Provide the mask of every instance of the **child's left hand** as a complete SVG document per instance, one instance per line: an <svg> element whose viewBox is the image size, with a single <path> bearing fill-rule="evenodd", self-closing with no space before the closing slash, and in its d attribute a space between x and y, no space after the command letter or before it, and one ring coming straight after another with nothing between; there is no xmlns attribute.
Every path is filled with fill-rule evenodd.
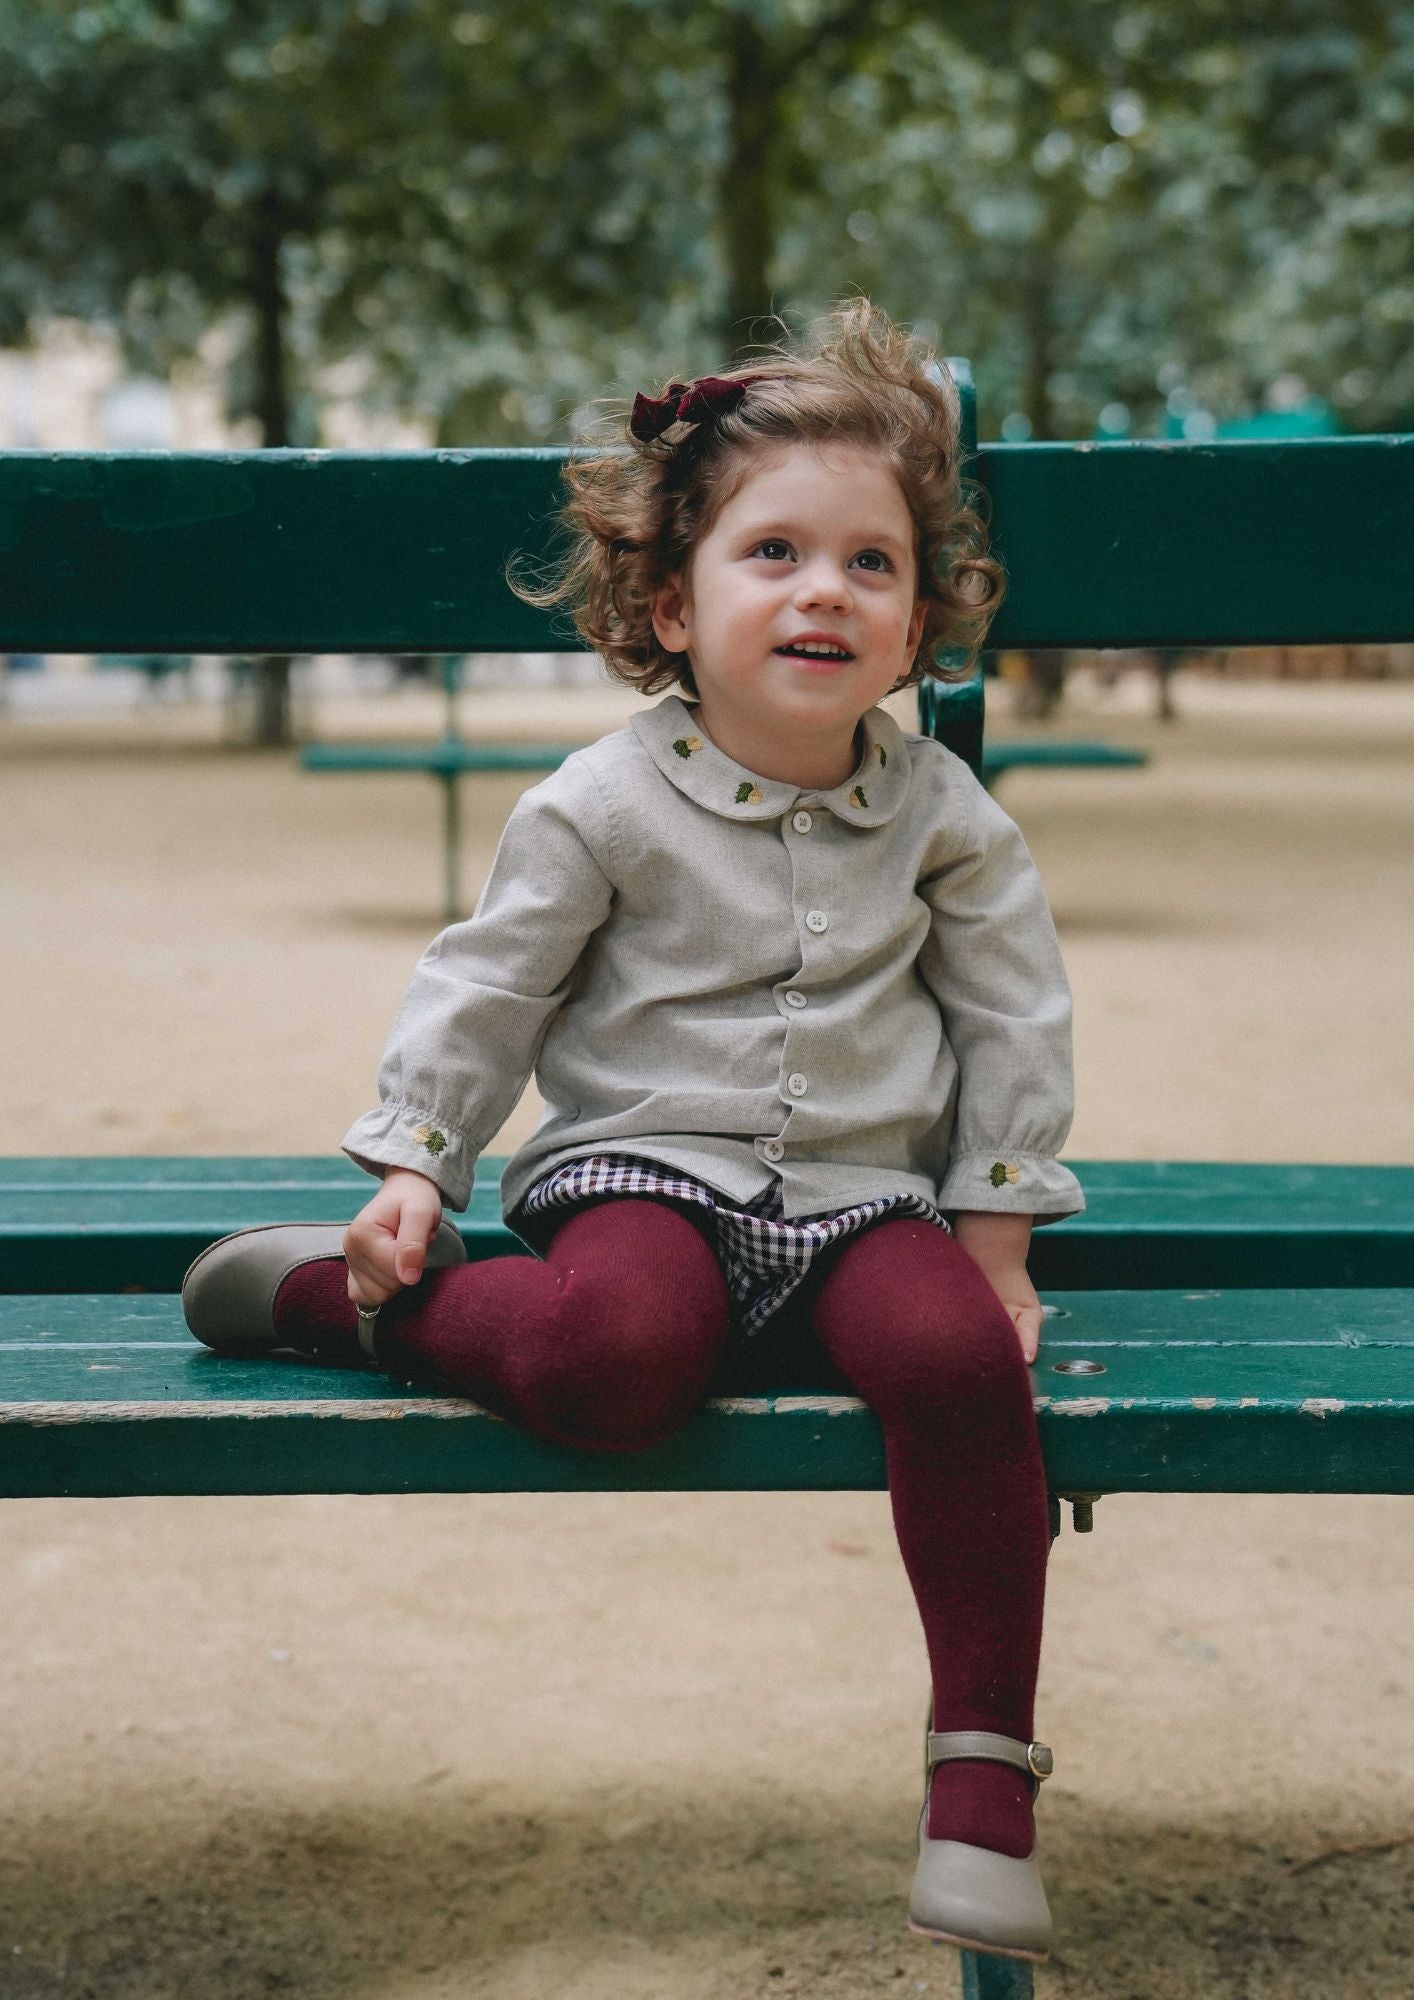
<svg viewBox="0 0 1414 2000"><path fill-rule="evenodd" d="M966 1211L955 1216L954 1231L956 1239L978 1265L1012 1320L1028 1366L1036 1359L1043 1316L1041 1304L1025 1266L1031 1231L1030 1216Z"/></svg>

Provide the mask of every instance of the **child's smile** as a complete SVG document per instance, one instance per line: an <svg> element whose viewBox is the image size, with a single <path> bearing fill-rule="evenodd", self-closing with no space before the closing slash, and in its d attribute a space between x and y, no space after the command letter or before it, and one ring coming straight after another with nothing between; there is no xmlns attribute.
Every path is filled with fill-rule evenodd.
<svg viewBox="0 0 1414 2000"><path fill-rule="evenodd" d="M700 721L719 748L755 773L812 789L832 789L853 775L856 724L911 668L925 616L916 594L915 528L897 479L880 453L844 443L819 446L792 444L760 456L692 555L685 591L673 583L661 593L653 622L664 648L688 654L698 692Z"/></svg>

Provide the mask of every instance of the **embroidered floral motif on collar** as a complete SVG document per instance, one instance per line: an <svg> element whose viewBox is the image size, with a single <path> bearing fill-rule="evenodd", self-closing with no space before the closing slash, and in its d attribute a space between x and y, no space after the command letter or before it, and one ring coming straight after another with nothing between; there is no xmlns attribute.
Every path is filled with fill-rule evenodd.
<svg viewBox="0 0 1414 2000"><path fill-rule="evenodd" d="M705 733L693 729L696 709L674 694L633 718L632 730L664 776L699 806L735 820L771 820L803 804L829 811L843 823L855 828L881 825L893 819L909 794L910 760L905 734L887 711L875 706L860 719L864 740L858 768L842 785L829 790L814 790L763 777L726 756Z"/></svg>

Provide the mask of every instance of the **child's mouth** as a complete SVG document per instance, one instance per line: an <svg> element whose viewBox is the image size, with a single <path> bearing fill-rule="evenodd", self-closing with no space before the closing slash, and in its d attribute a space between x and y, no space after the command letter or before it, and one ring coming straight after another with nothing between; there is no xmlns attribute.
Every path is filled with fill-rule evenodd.
<svg viewBox="0 0 1414 2000"><path fill-rule="evenodd" d="M855 656L844 649L832 647L798 646L787 645L774 649L779 656L800 660L816 665L845 664Z"/></svg>

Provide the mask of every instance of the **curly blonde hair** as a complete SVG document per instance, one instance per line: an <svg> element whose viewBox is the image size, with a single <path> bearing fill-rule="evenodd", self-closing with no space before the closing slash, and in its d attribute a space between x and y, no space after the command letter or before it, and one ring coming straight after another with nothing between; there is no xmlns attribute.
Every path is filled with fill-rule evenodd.
<svg viewBox="0 0 1414 2000"><path fill-rule="evenodd" d="M954 381L929 348L862 297L840 304L821 323L818 339L792 348L784 341L719 379L755 378L733 407L676 435L644 441L627 431L625 407L615 402L581 440L590 449L567 460L563 476L569 495L562 513L570 551L548 580L536 582L510 569L507 580L520 597L545 609L566 604L586 645L601 655L611 675L647 694L675 685L696 694L687 654L666 652L653 629L652 608L669 579L685 577L695 548L745 480L756 452L789 444L848 443L881 452L895 474L916 530L917 592L926 612L918 649L900 688L928 679L965 679L1006 588L1002 565L987 553L987 525L969 503L960 478L960 402ZM942 647L963 649L967 663L951 670L937 666L935 655Z"/></svg>

